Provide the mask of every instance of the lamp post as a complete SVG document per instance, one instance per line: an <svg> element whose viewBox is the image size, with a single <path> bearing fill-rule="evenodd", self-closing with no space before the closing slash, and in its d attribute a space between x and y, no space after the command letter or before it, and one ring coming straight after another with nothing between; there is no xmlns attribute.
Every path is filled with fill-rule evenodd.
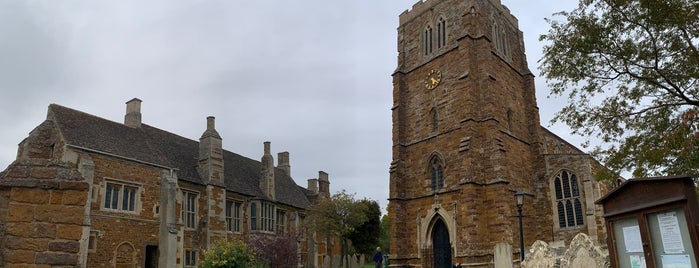
<svg viewBox="0 0 699 268"><path fill-rule="evenodd" d="M518 213L517 217L519 218L519 222L520 244L520 260L523 261L525 256L524 248L522 220L523 215L522 214L522 208L525 194L522 190L517 190L514 195Z"/></svg>

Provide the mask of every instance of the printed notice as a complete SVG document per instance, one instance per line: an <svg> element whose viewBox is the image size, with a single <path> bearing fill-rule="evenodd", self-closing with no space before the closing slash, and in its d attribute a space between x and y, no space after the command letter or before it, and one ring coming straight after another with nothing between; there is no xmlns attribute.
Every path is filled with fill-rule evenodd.
<svg viewBox="0 0 699 268"><path fill-rule="evenodd" d="M691 268L691 261L689 255L662 255L662 267L665 268Z"/></svg>
<svg viewBox="0 0 699 268"><path fill-rule="evenodd" d="M630 260L631 268L646 268L646 265L644 256L634 255L630 255Z"/></svg>
<svg viewBox="0 0 699 268"><path fill-rule="evenodd" d="M668 213L660 214L657 215L662 242L665 254L669 254L684 253L684 248L677 217L673 211Z"/></svg>
<svg viewBox="0 0 699 268"><path fill-rule="evenodd" d="M639 226L637 225L635 226L623 227L623 231L625 247L627 253L639 252L643 252L642 244Z"/></svg>

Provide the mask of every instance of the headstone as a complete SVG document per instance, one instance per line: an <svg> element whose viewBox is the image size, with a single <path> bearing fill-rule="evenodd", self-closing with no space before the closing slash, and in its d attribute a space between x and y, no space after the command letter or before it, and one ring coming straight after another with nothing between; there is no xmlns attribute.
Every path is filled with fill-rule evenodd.
<svg viewBox="0 0 699 268"><path fill-rule="evenodd" d="M578 268L591 268L595 267L600 268L605 268L610 266L609 261L609 255L607 250L602 248L593 240L588 235L581 233L574 237L569 246L561 261L561 267Z"/></svg>
<svg viewBox="0 0 699 268"><path fill-rule="evenodd" d="M521 266L524 268L553 268L555 263L555 257L549 246L545 241L537 240L531 247L529 251L528 255L525 256L525 259Z"/></svg>
<svg viewBox="0 0 699 268"><path fill-rule="evenodd" d="M513 268L512 261L512 245L505 243L500 243L495 246L494 251L494 260L495 268Z"/></svg>

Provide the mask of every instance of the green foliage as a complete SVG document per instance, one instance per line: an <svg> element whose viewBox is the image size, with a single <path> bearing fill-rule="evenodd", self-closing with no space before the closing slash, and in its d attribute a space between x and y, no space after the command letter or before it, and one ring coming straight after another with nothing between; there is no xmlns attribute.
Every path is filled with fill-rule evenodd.
<svg viewBox="0 0 699 268"><path fill-rule="evenodd" d="M367 211L366 204L356 201L353 194L350 194L343 190L328 198L319 198L317 202L308 208L308 219L314 229L322 233L336 235L345 239L360 225L367 221L368 217L365 212Z"/></svg>
<svg viewBox="0 0 699 268"><path fill-rule="evenodd" d="M362 199L357 202L362 203L366 211L364 212L367 216L367 221L366 221L358 226L348 235L348 239L352 241L352 245L357 253L369 255L373 253L379 241L381 230L380 222L381 212L379 204L377 202L372 200Z"/></svg>
<svg viewBox="0 0 699 268"><path fill-rule="evenodd" d="M265 266L255 260L254 252L248 248L246 244L241 241L232 241L220 240L215 242L215 246L210 249L205 251L200 265L201 268L261 268Z"/></svg>
<svg viewBox="0 0 699 268"><path fill-rule="evenodd" d="M549 19L551 30L539 39L550 43L545 46L540 68L551 89L551 95L566 95L570 100L567 106L557 113L553 121L563 122L570 126L576 134L602 139L604 145L596 147L593 154L614 172L603 174L610 178L622 171L630 171L636 176L699 173L699 2L694 0L641 1L609 0L581 0L578 6L574 11L557 13L567 19L563 23Z"/></svg>
<svg viewBox="0 0 699 268"><path fill-rule="evenodd" d="M389 229L390 223L389 219L388 214L386 214L381 217L380 228L379 245L381 248L383 253L386 254L390 254L390 236Z"/></svg>
<svg viewBox="0 0 699 268"><path fill-rule="evenodd" d="M361 225L369 220L368 210L365 202L360 202L354 199L354 195L343 190L328 198L319 198L316 202L308 208L308 221L311 228L321 234L340 237L342 256L346 257L348 254L348 245L347 241L350 239L350 235Z"/></svg>

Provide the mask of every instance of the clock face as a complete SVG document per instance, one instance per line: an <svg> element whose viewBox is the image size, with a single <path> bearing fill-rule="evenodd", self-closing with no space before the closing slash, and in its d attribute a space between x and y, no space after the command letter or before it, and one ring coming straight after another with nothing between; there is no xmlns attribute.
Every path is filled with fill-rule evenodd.
<svg viewBox="0 0 699 268"><path fill-rule="evenodd" d="M437 87L441 81L441 72L438 70L433 69L428 72L426 79L425 77L425 88L429 89L433 89Z"/></svg>

